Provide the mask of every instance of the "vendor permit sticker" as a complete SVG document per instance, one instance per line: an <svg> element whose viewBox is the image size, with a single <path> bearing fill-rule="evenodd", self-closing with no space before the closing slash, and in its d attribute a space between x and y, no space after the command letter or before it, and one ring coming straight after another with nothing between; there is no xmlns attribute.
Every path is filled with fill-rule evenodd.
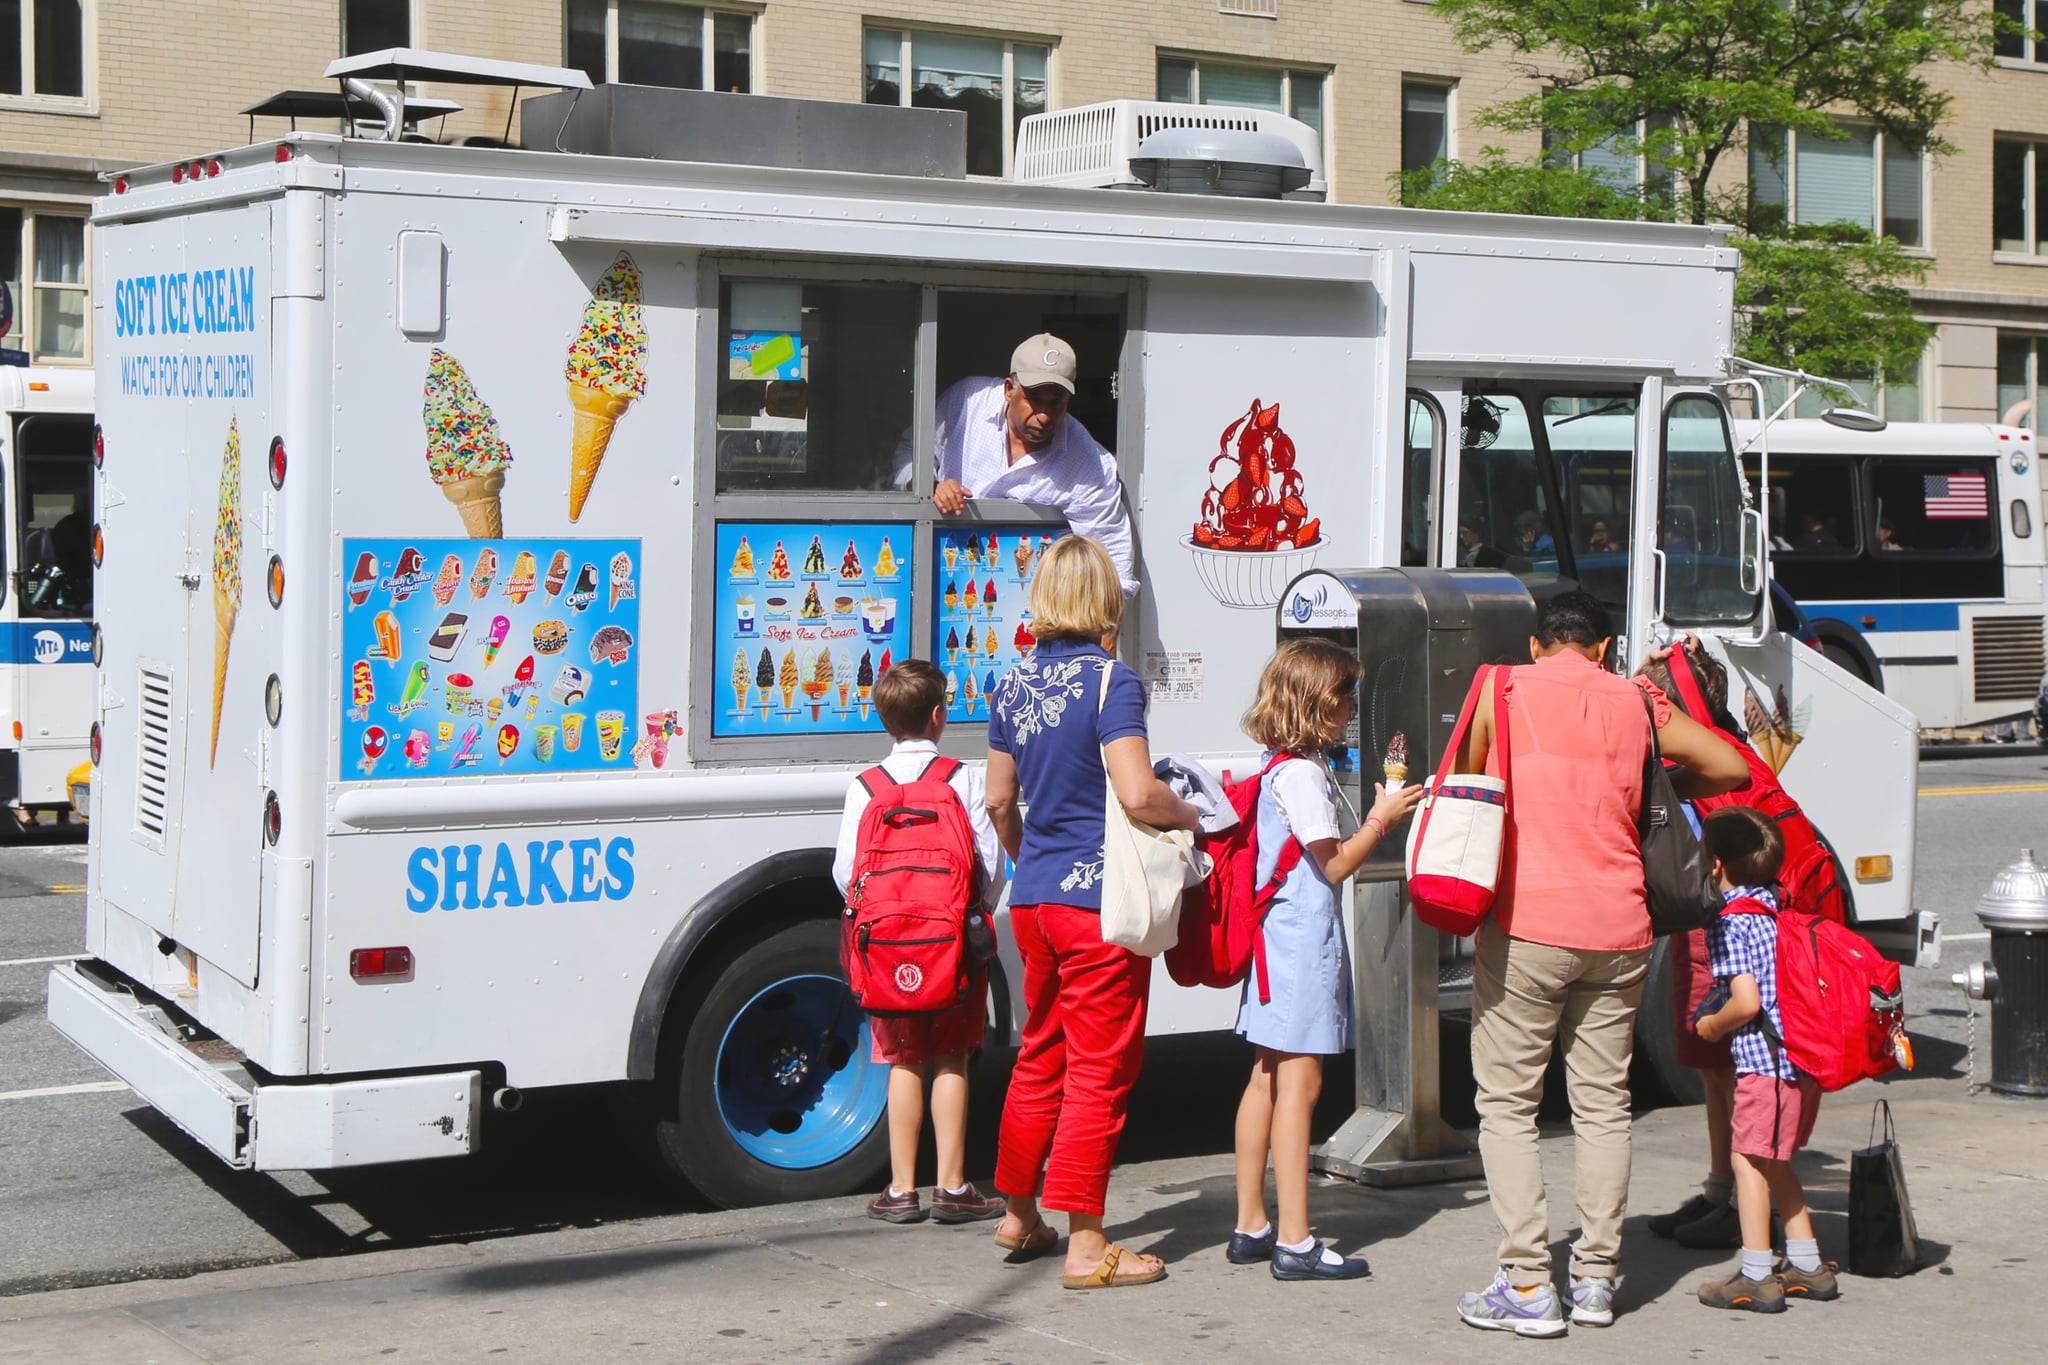
<svg viewBox="0 0 2048 1365"><path fill-rule="evenodd" d="M1303 576L1288 588L1279 613L1280 628L1310 630L1357 628L1358 606L1355 597L1339 579L1327 573L1315 572Z"/></svg>

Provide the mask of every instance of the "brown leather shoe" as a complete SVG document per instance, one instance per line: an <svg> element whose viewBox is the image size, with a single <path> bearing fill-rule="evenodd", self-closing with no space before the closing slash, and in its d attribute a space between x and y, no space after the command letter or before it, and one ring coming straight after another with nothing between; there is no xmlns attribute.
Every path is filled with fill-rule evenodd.
<svg viewBox="0 0 2048 1365"><path fill-rule="evenodd" d="M935 1187L932 1203L932 1215L935 1221L944 1224L951 1224L985 1220L1002 1216L1006 1209L1006 1201L1000 1196L984 1197L973 1183L969 1182L960 1193L950 1193L942 1188Z"/></svg>
<svg viewBox="0 0 2048 1365"><path fill-rule="evenodd" d="M923 1221L927 1215L915 1188L899 1195L888 1188L867 1203L867 1217L896 1224L907 1224Z"/></svg>

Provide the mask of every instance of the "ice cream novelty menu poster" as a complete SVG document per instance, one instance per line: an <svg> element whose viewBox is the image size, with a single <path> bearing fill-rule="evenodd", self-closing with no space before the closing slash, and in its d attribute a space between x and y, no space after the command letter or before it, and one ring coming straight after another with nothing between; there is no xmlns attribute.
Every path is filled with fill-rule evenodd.
<svg viewBox="0 0 2048 1365"><path fill-rule="evenodd" d="M631 769L639 742L637 709L639 540L493 539L351 539L344 541L341 776L357 781L424 776ZM648 719L658 729L647 749L659 767L674 729L670 713Z"/></svg>
<svg viewBox="0 0 2048 1365"><path fill-rule="evenodd" d="M945 672L949 723L988 719L988 695L1003 674L1036 647L1027 600L1039 555L1067 530L1042 526L984 526L939 530L936 539L937 562L933 566L933 661Z"/></svg>
<svg viewBox="0 0 2048 1365"><path fill-rule="evenodd" d="M714 672L713 734L720 737L880 732L871 697L876 675L910 652L913 567L910 561L911 524L720 523L715 541L720 576L714 618L717 666Z"/></svg>

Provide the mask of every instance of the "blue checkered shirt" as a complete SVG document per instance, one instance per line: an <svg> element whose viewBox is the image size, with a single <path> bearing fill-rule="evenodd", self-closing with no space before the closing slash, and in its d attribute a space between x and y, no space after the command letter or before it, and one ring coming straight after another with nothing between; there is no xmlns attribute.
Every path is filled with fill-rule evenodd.
<svg viewBox="0 0 2048 1365"><path fill-rule="evenodd" d="M1724 904L1747 898L1769 907L1774 914L1735 913L1718 916L1707 929L1711 970L1717 989L1708 1014L1720 1007L1735 976L1748 975L1755 980L1761 1002L1761 1012L1729 1037L1736 1071L1794 1081L1802 1075L1770 1040L1782 1037L1782 1019L1778 1005L1776 897L1768 889L1748 887L1724 891Z"/></svg>

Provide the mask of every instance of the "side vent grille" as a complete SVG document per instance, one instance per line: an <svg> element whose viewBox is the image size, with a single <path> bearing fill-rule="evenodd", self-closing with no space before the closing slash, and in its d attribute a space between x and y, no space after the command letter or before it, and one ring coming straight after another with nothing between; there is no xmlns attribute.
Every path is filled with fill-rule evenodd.
<svg viewBox="0 0 2048 1365"><path fill-rule="evenodd" d="M1973 623L1974 698L1977 702L2032 701L2041 686L2044 670L2044 633L2042 617L1978 617Z"/></svg>
<svg viewBox="0 0 2048 1365"><path fill-rule="evenodd" d="M144 668L140 673L139 740L136 792L136 831L160 847L163 843L169 817L169 793L171 789L172 722L173 710L171 677Z"/></svg>

